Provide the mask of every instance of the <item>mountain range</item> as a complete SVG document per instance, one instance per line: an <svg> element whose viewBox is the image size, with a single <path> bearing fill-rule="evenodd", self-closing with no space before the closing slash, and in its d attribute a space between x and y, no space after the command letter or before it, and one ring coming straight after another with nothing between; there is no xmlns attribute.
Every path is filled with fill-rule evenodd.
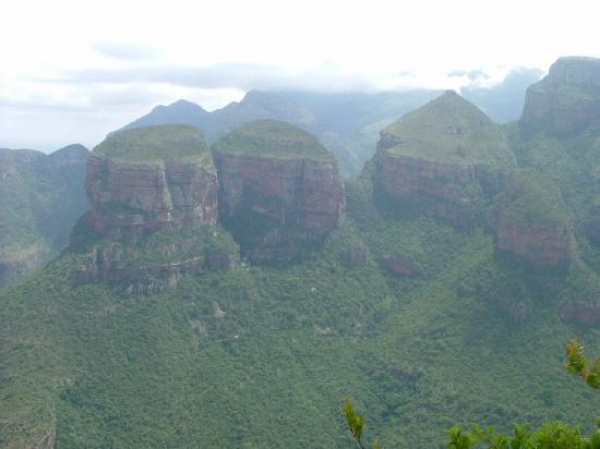
<svg viewBox="0 0 600 449"><path fill-rule="evenodd" d="M369 416L366 434L380 437L388 447L443 447L446 428L458 422L511 427L514 422L560 420L591 426L600 400L563 372L562 351L567 339L577 336L591 348L598 348L600 272L599 143L600 72L595 58L559 58L545 78L529 87L520 120L500 125L458 93L448 90L383 127L360 175L344 180L334 151L299 124L266 117L225 130L223 135L202 134L197 125L154 123L115 132L89 154L84 186L91 205L72 230L69 247L54 261L0 294L0 436L3 447L346 447L351 444L340 407L347 396ZM294 112L292 121L311 116Z"/></svg>

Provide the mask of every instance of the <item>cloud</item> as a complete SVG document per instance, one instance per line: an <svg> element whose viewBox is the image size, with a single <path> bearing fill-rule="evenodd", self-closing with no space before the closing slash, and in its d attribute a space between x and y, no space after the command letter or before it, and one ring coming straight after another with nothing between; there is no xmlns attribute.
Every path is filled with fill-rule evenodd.
<svg viewBox="0 0 600 449"><path fill-rule="evenodd" d="M71 71L52 79L45 79L45 81L72 84L129 84L133 83L154 84L160 83L189 88L216 89L236 89L245 91L253 89L280 90L305 90L339 92L366 91L379 90L375 82L365 76L357 74L344 75L331 70L321 70L317 69L295 72L268 65L241 63L225 63L204 67L187 67L139 66L135 68L113 69L91 69Z"/></svg>
<svg viewBox="0 0 600 449"><path fill-rule="evenodd" d="M119 42L96 41L91 44L92 49L97 53L103 56L122 61L133 62L145 61L154 59L161 55L162 52L152 47L136 44L130 44Z"/></svg>

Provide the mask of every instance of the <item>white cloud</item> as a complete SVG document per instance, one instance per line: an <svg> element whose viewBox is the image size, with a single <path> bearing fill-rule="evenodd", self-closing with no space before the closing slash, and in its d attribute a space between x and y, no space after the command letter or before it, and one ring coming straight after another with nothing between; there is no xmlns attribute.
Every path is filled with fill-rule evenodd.
<svg viewBox="0 0 600 449"><path fill-rule="evenodd" d="M346 90L397 89L408 84L454 89L468 81L468 77L447 77L450 71L479 69L498 79L516 66L547 68L559 56L571 54L598 56L599 29L596 23L600 8L595 1L456 0L451 2L428 0L384 1L344 0L290 2L271 0L170 1L112 0L4 0L0 17L0 58L3 68L0 74L0 145L12 145L6 136L30 127L15 119L18 104L24 118L29 107L37 106L58 112L75 107L81 114L65 116L67 120L87 120L91 127L67 127L73 140L84 140L83 132L99 135L112 131L113 121L96 121L83 115L103 109L118 117L117 108L135 112L134 118L147 112L148 105L158 101L170 102L182 97L198 101L209 109L222 106L252 87L291 87ZM49 131L43 120L37 124L40 137ZM59 114L49 122L61 120Z"/></svg>

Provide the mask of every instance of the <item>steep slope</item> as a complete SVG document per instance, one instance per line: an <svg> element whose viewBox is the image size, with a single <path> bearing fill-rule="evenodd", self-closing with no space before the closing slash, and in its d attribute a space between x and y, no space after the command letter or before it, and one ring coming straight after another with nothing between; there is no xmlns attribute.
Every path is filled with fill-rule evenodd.
<svg viewBox="0 0 600 449"><path fill-rule="evenodd" d="M397 202L408 204L412 208L466 226L481 218L482 209L499 186L497 185L504 172L517 166L515 158L500 127L487 118L479 109L453 92L449 91L421 108L408 114L382 131L375 159L378 185L383 193Z"/></svg>
<svg viewBox="0 0 600 449"><path fill-rule="evenodd" d="M542 81L531 86L527 92L526 101L521 120L522 127L530 132L539 131L543 129L551 130L553 134L560 136L572 136L591 126L597 127L600 123L600 59L581 57L565 57L559 59L552 65L548 74Z"/></svg>
<svg viewBox="0 0 600 449"><path fill-rule="evenodd" d="M71 145L48 155L36 151L0 149L0 201L2 205L0 213L0 289L35 270L56 255L67 245L70 231L76 220L88 207L83 186L88 150L80 145Z"/></svg>
<svg viewBox="0 0 600 449"><path fill-rule="evenodd" d="M84 220L91 229L100 235L117 237L124 235L134 239L142 235L147 231L181 227L185 223L215 223L217 204L217 182L215 168L207 145L201 133L196 127L181 125L163 125L132 129L112 135L94 149L88 160L86 188L93 209Z"/></svg>
<svg viewBox="0 0 600 449"><path fill-rule="evenodd" d="M149 293L174 289L182 276L196 274L205 269L229 269L235 265L237 258L237 247L230 236L217 227L217 175L211 154L202 133L195 127L187 125L161 125L126 130L112 135L94 149L89 158L85 185L93 209L82 217L72 235L72 246L87 256L71 274L71 282L79 284L103 280L118 285L130 294Z"/></svg>
<svg viewBox="0 0 600 449"><path fill-rule="evenodd" d="M495 200L495 209L491 219L491 227L495 230L497 248L527 260L535 266L568 266L575 261L578 255L571 214L564 201L557 185L536 173L523 171L515 174L507 180L505 189Z"/></svg>
<svg viewBox="0 0 600 449"><path fill-rule="evenodd" d="M242 253L253 260L288 259L298 256L307 244L319 241L342 221L344 209L344 189L339 175L336 159L314 137L302 130L282 122L267 120L245 125L216 142L213 150L219 176L220 190L220 217L242 247Z"/></svg>

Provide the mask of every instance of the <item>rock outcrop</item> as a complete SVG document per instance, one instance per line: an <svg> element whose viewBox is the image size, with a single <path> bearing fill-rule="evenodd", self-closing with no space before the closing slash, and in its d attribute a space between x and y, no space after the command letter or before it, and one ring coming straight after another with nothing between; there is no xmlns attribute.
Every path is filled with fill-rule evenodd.
<svg viewBox="0 0 600 449"><path fill-rule="evenodd" d="M584 57L564 57L557 60L551 67L547 76L539 82L529 87L527 91L525 104L520 123L526 131L533 132L544 130L552 134L560 136L571 136L591 126L600 126L600 59Z"/></svg>
<svg viewBox="0 0 600 449"><path fill-rule="evenodd" d="M528 261L534 266L538 267L563 265L569 267L577 256L577 247L572 220L558 187L551 181L539 174L527 171L514 174L509 181L504 192L496 198L493 212L491 216L490 225L496 235L496 248Z"/></svg>
<svg viewBox="0 0 600 449"><path fill-rule="evenodd" d="M337 161L313 136L291 125L271 120L264 120L242 126L218 141L213 148L220 184L220 217L239 243L244 255L255 261L295 258L309 242L317 242L340 223L343 217L345 206L344 188L339 175Z"/></svg>
<svg viewBox="0 0 600 449"><path fill-rule="evenodd" d="M100 236L124 237L134 240L142 236L147 232L216 222L218 188L216 170L208 147L200 131L191 126L177 125L161 125L127 130L111 135L90 154L87 167L86 188L93 210L84 218L86 225Z"/></svg>
<svg viewBox="0 0 600 449"><path fill-rule="evenodd" d="M419 212L445 219L457 224L470 226L477 218L478 210L501 186L504 171L516 165L515 157L509 148L501 129L476 107L453 92L449 91L421 108L408 114L392 125L382 131L375 158L376 166L376 183L384 194Z"/></svg>

